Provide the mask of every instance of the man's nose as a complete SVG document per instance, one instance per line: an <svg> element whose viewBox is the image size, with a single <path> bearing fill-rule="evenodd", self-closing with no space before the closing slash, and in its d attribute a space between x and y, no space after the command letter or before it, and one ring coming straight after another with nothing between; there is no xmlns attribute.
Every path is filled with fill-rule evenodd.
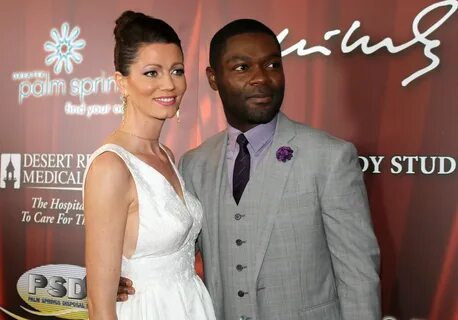
<svg viewBox="0 0 458 320"><path fill-rule="evenodd" d="M261 66L257 66L252 69L252 75L250 80L250 84L253 85L265 84L268 80L269 78L267 74L267 70Z"/></svg>

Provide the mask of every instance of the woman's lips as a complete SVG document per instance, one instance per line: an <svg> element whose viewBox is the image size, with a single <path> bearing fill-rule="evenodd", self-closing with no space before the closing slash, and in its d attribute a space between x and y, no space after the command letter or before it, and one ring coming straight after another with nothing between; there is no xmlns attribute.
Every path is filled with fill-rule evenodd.
<svg viewBox="0 0 458 320"><path fill-rule="evenodd" d="M156 98L153 98L154 101L164 106L170 106L175 104L176 102L176 97L160 97Z"/></svg>

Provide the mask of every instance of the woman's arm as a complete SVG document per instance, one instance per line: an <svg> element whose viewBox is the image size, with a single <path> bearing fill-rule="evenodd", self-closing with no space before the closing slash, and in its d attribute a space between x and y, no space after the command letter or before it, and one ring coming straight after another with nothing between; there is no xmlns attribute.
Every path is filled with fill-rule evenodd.
<svg viewBox="0 0 458 320"><path fill-rule="evenodd" d="M85 223L85 258L86 262L89 318L95 320L116 319L116 298L120 274L124 236L129 206L131 199L133 181L129 172L122 159L112 152L106 152L97 157L91 165L86 178L84 203Z"/></svg>

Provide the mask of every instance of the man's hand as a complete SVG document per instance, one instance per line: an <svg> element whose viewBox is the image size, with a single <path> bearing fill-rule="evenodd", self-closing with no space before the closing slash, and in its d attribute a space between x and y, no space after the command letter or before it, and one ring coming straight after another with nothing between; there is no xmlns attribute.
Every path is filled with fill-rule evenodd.
<svg viewBox="0 0 458 320"><path fill-rule="evenodd" d="M135 289L134 289L132 281L128 278L120 277L118 289L117 294L117 301L127 301L128 299L128 295L131 295L135 293Z"/></svg>

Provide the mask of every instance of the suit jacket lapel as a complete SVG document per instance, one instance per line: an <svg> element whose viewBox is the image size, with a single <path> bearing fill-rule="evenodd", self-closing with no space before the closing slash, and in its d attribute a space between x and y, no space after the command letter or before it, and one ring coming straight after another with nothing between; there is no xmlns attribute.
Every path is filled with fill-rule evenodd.
<svg viewBox="0 0 458 320"><path fill-rule="evenodd" d="M291 141L295 135L295 125L280 112L278 117L276 130L270 150L268 151L259 168L256 169L255 176L261 175L261 179L257 181L257 188L255 194L256 198L260 200L260 204L256 232L256 256L254 273L254 279L257 279L265 254L274 223L276 215L281 209L280 205L286 183L297 154L297 147ZM283 146L289 146L294 152L291 160L284 162L277 160L276 155L277 150Z"/></svg>

